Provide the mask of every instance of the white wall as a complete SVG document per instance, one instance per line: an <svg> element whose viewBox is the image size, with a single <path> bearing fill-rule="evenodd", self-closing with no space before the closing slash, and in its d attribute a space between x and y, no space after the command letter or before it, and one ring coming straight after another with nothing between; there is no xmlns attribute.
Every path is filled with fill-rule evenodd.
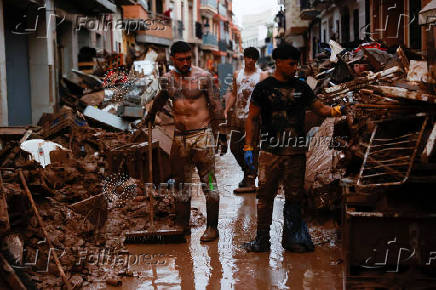
<svg viewBox="0 0 436 290"><path fill-rule="evenodd" d="M32 123L36 124L44 112L50 113L54 113L54 107L56 102L55 97L54 53L56 30L56 23L53 18L51 21L47 15L45 20L38 28L37 35L41 35L46 37L29 37L29 68L31 95L32 115ZM49 10L53 9L53 0L47 0L47 14L50 14Z"/></svg>
<svg viewBox="0 0 436 290"><path fill-rule="evenodd" d="M339 41L342 41L342 35L340 34L341 26L341 10L346 8L349 12L350 18L349 26L350 36L350 42L356 39L356 36L354 35L353 18L353 9L359 9L359 34L357 38L362 39L366 36L363 28L365 24L365 0L357 0L355 1L343 1L343 6L339 7L332 5L327 9L321 12L320 16L321 20L321 40L324 42L328 42L332 36L331 32L334 32L338 38ZM323 38L323 30L326 29L326 39ZM330 31L330 26L333 26L333 31ZM339 28L337 25L337 21L339 21Z"/></svg>

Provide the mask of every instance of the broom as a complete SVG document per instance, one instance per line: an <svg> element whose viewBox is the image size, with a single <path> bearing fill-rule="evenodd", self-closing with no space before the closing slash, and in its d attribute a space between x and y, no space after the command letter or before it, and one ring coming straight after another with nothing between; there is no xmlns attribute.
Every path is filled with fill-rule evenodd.
<svg viewBox="0 0 436 290"><path fill-rule="evenodd" d="M154 221L154 198L152 194L151 190L146 190L148 196L150 201L149 205L150 209L150 226L148 230L127 232L126 234L125 243L181 243L186 242L184 230L180 228L160 229L156 228ZM149 173L148 182L151 183L153 182L152 166L152 127L151 122L148 122L148 149Z"/></svg>

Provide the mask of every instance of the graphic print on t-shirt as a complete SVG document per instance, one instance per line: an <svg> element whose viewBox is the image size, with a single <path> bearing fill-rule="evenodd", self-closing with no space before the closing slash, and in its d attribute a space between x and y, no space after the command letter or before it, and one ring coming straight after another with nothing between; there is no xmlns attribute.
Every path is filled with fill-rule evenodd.
<svg viewBox="0 0 436 290"><path fill-rule="evenodd" d="M245 119L248 115L249 109L249 105L252 91L254 90L256 84L260 79L260 70L258 69L249 76L246 76L244 70L242 70L238 73L237 80L238 89L237 92L237 98L235 108L235 112L236 118L241 119Z"/></svg>

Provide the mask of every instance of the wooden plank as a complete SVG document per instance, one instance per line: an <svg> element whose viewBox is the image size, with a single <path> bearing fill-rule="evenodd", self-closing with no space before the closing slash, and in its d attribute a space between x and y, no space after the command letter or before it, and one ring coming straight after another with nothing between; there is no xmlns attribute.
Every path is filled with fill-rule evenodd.
<svg viewBox="0 0 436 290"><path fill-rule="evenodd" d="M396 98L409 99L414 100L423 101L436 104L436 95L430 94L424 92L416 91L412 91L404 88L385 86L372 85L370 88L377 92L378 92L392 98Z"/></svg>
<svg viewBox="0 0 436 290"><path fill-rule="evenodd" d="M26 132L26 128L24 127L0 127L0 135L24 135Z"/></svg>
<svg viewBox="0 0 436 290"><path fill-rule="evenodd" d="M10 287L15 290L25 290L27 289L23 283L21 281L13 269L8 262L0 252L0 263L1 267L0 268L1 276Z"/></svg>

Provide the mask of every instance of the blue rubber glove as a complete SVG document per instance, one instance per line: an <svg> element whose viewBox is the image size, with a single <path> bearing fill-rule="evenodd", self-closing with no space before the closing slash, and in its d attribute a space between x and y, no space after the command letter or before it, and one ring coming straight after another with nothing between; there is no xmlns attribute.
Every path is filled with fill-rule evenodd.
<svg viewBox="0 0 436 290"><path fill-rule="evenodd" d="M255 170L254 163L253 151L249 150L248 151L244 151L244 160L246 164L250 169Z"/></svg>

